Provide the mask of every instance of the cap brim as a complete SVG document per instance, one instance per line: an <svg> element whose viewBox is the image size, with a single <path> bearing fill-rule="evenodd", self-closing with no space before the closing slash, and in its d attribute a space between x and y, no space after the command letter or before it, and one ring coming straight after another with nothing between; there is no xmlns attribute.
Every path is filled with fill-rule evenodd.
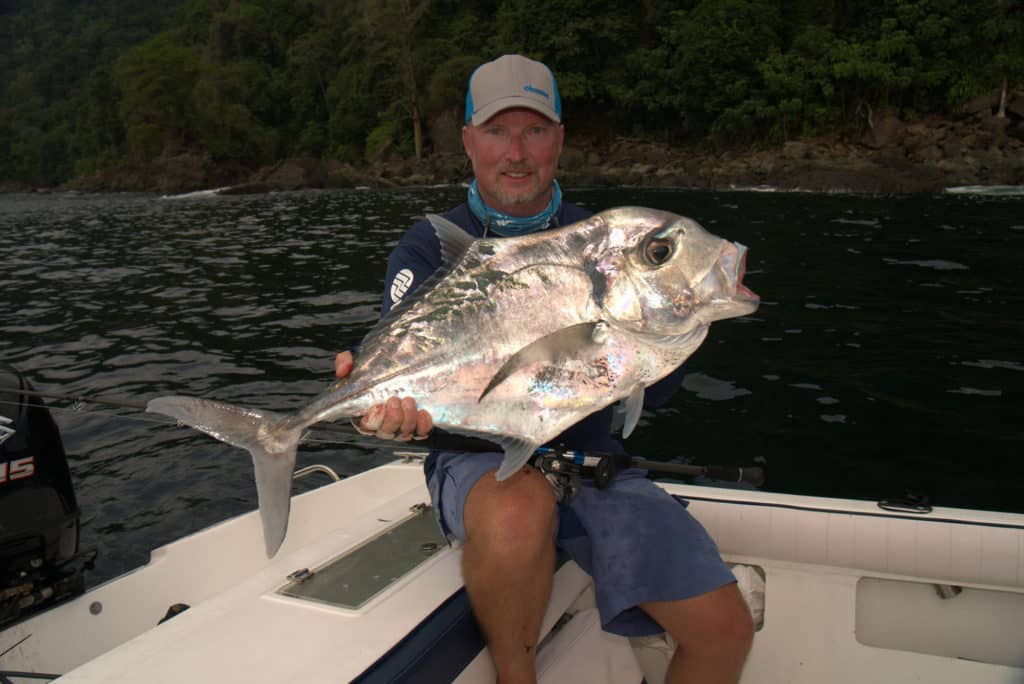
<svg viewBox="0 0 1024 684"><path fill-rule="evenodd" d="M500 112L511 108L526 108L537 112L556 123L560 123L560 119L553 108L530 98L517 96L513 97L502 98L483 107L475 112L471 118L471 122L474 126L481 125Z"/></svg>

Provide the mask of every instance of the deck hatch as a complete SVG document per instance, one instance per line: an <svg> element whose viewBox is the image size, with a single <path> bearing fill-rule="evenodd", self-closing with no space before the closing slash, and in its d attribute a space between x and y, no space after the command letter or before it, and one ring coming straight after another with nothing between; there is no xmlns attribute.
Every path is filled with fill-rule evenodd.
<svg viewBox="0 0 1024 684"><path fill-rule="evenodd" d="M1024 651L1021 647L1021 635L1024 631L1024 593L969 587L955 587L958 591L946 591L952 587L921 582L864 577L857 583L855 632L857 641L864 645L954 658L1024 669ZM1020 681L1007 673L1008 680Z"/></svg>
<svg viewBox="0 0 1024 684"><path fill-rule="evenodd" d="M440 532L431 507L424 507L372 539L316 569L304 578L291 581L279 590L280 595L322 603L349 609L359 609L379 593L447 546Z"/></svg>

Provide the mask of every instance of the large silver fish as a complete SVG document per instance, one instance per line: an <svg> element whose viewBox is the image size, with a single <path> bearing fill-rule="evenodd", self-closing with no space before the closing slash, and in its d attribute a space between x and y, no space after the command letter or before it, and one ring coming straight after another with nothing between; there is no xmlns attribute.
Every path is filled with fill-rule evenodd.
<svg viewBox="0 0 1024 684"><path fill-rule="evenodd" d="M476 239L442 217L429 216L441 244L443 266L417 293L395 307L365 338L353 370L299 412L287 416L197 398L163 397L149 401L148 410L169 416L252 453L267 554L274 556L286 533L296 447L304 430L315 423L359 416L393 396L411 396L432 415L436 427L481 438L503 445L505 455L496 477L503 480L522 468L537 448L589 414L624 399L626 407L625 437L634 429L642 409L644 389L677 368L703 342L711 322L755 312L759 298L742 284L746 248L710 234L689 218L652 209L629 207L608 210L566 227L517 238Z"/></svg>

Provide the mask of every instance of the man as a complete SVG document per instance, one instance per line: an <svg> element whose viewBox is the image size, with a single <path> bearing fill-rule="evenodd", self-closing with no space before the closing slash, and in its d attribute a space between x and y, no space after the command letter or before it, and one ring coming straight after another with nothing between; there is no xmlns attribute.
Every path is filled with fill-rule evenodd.
<svg viewBox="0 0 1024 684"><path fill-rule="evenodd" d="M732 576L707 534L679 503L635 470L620 473L609 489L598 490L588 482L569 504L558 504L546 477L528 466L502 483L493 477L502 455L434 452L424 464L429 490L445 533L463 542L463 574L467 592L492 654L500 682L535 682L534 656L541 623L551 591L557 542L594 578L603 628L630 637L667 631L680 644L670 664L667 682L737 682L752 639L751 618ZM470 78L462 139L475 175L465 203L444 215L476 237L514 236L572 223L591 213L562 201L555 174L564 139L560 100L554 76L544 64L516 55L507 55L479 67ZM441 263L440 248L431 225L420 220L406 234L389 257L383 306L384 313L428 278ZM393 398L364 415L359 427L384 439L424 437L433 427L430 415L416 407L414 398ZM611 438L612 408L608 408L585 419L553 441L575 449L621 452L623 447ZM647 390L649 398L665 397L679 388L680 371ZM335 360L338 377L351 371L352 355L345 351Z"/></svg>

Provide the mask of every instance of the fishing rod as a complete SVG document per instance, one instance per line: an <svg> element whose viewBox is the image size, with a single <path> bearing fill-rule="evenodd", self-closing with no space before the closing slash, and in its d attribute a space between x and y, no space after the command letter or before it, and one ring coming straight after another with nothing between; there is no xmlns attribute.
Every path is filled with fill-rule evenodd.
<svg viewBox="0 0 1024 684"><path fill-rule="evenodd" d="M694 465L647 460L622 453L571 450L557 447L542 447L537 450L534 460L544 469L558 473L592 475L599 487L606 486L620 469L639 468L662 474L705 478L732 483L741 483L758 488L764 484L764 469L758 466ZM92 404L145 412L146 404L136 401L90 395L77 395L13 387L0 387L0 393L6 392L25 397L69 402L76 406ZM502 452L501 446L488 440L449 433L437 428L423 440L416 440L416 447L431 450L479 452ZM313 429L341 435L354 440L369 442L371 438L377 446L386 441L368 437L349 424L317 423ZM395 451L399 457L421 457L425 452ZM163 419L154 418L152 422L167 424Z"/></svg>

